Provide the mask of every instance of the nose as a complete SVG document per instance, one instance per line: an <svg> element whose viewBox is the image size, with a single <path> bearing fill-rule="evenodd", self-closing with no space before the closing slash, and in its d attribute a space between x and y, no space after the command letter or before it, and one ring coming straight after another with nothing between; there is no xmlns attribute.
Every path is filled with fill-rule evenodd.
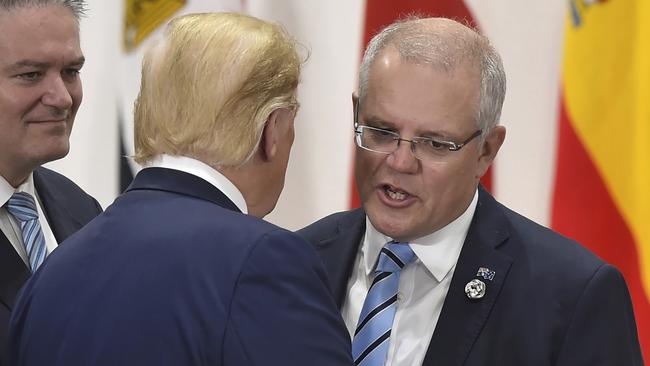
<svg viewBox="0 0 650 366"><path fill-rule="evenodd" d="M54 107L58 109L65 110L70 109L73 103L71 94L64 80L60 76L52 77L46 85L46 90L42 97L42 103L48 106Z"/></svg>
<svg viewBox="0 0 650 366"><path fill-rule="evenodd" d="M408 140L400 139L398 147L395 151L387 156L386 161L389 166L393 169L400 172L405 173L413 173L417 172L419 161L414 155L412 149L412 142Z"/></svg>

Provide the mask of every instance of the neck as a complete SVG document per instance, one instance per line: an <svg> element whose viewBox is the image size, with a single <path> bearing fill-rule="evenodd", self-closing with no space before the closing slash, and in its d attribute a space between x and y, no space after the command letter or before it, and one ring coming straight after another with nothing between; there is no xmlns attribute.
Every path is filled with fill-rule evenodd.
<svg viewBox="0 0 650 366"><path fill-rule="evenodd" d="M240 167L232 167L218 168L217 170L232 182L242 194L246 203L249 214L256 217L261 218L267 215L270 211L265 204L268 198L263 185L264 179L254 168L247 164Z"/></svg>
<svg viewBox="0 0 650 366"><path fill-rule="evenodd" d="M16 188L25 182L31 173L31 170L26 171L18 169L10 169L6 167L0 167L0 174L12 187Z"/></svg>

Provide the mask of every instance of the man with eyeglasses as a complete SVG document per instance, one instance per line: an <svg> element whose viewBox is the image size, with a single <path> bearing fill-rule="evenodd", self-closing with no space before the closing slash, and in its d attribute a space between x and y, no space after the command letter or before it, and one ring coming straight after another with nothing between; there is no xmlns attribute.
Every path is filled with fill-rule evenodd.
<svg viewBox="0 0 650 366"><path fill-rule="evenodd" d="M643 365L629 293L621 273L578 244L523 217L500 204L478 184L505 139L506 129L498 124L505 93L505 76L501 59L488 40L471 29L447 18L408 19L388 26L372 39L361 63L359 92L353 95L356 150L355 176L363 208L334 214L299 231L315 245L325 264L332 288L353 341L352 352L356 364L401 366L424 365Z"/></svg>

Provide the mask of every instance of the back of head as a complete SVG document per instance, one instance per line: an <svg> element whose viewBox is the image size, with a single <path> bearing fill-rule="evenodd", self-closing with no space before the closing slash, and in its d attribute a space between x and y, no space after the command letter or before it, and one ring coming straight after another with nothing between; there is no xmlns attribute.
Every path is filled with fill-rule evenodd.
<svg viewBox="0 0 650 366"><path fill-rule="evenodd" d="M135 105L135 136L136 162L145 163L160 154L167 154L193 157L215 167L239 166L249 160L256 150L266 121L272 110L295 105L295 93L299 80L301 61L296 50L296 43L282 27L250 16L233 13L207 13L188 15L174 19L168 26L162 39L146 53L143 63L141 89Z"/></svg>
<svg viewBox="0 0 650 366"><path fill-rule="evenodd" d="M429 65L438 70L450 73L462 67L468 67L480 71L480 97L476 119L477 127L485 133L498 123L505 95L506 83L505 74L500 56L490 44L488 39L472 29L453 20L445 18L419 18L411 17L387 26L370 41L364 55L360 69L359 88L359 97L362 104L368 85L370 67L379 54L390 47L397 51L401 59L411 63Z"/></svg>
<svg viewBox="0 0 650 366"><path fill-rule="evenodd" d="M42 7L56 5L67 7L78 21L85 14L86 8L86 0L0 0L0 11L8 11L25 8L34 7Z"/></svg>

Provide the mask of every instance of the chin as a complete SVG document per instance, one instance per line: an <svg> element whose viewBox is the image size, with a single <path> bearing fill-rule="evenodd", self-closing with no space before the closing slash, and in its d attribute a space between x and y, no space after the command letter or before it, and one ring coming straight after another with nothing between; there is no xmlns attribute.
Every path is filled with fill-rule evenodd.
<svg viewBox="0 0 650 366"><path fill-rule="evenodd" d="M67 142L64 144L60 144L56 146L52 146L46 150L36 154L34 160L38 161L40 165L61 159L68 155L69 151L69 145Z"/></svg>
<svg viewBox="0 0 650 366"><path fill-rule="evenodd" d="M394 218L384 212L378 215L371 213L366 212L370 220L370 221L375 228L377 230L381 233L394 239L403 240L408 237L409 237L408 233L410 228L408 226L408 222L401 222L405 219Z"/></svg>
<svg viewBox="0 0 650 366"><path fill-rule="evenodd" d="M68 155L68 154L70 150L70 146L68 142L67 141L56 148L52 149L49 155L50 160L48 161L52 161L60 159Z"/></svg>

